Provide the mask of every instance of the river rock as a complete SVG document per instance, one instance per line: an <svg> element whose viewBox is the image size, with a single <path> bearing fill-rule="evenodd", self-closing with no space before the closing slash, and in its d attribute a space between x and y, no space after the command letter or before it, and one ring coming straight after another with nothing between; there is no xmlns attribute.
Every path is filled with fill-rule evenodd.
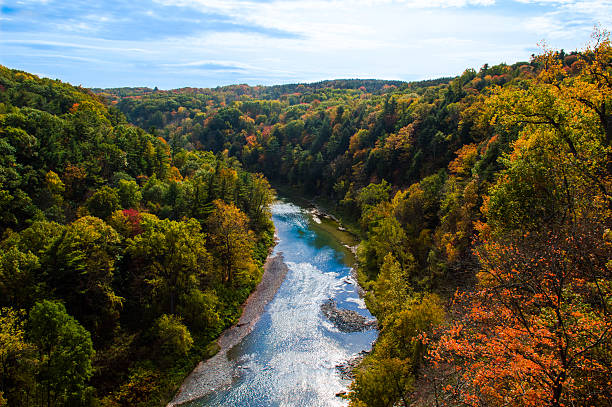
<svg viewBox="0 0 612 407"><path fill-rule="evenodd" d="M354 372L367 354L371 353L368 351L362 351L346 361L335 366L339 374L342 379L350 380L354 380Z"/></svg>
<svg viewBox="0 0 612 407"><path fill-rule="evenodd" d="M321 309L324 315L342 332L354 332L365 331L371 329L376 329L377 325L376 320L367 320L366 318L355 311L346 309L341 309L337 307L337 303L333 299L329 299L321 305Z"/></svg>

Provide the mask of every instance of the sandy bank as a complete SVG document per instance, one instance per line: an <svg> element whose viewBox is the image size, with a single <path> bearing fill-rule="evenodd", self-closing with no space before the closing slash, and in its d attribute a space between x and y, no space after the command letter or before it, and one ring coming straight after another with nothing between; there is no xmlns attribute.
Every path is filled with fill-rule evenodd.
<svg viewBox="0 0 612 407"><path fill-rule="evenodd" d="M264 267L264 272L261 281L255 290L249 297L245 303L243 312L237 324L224 331L218 340L220 351L213 357L199 363L192 373L186 378L174 398L167 406L176 406L205 396L220 388L230 385L234 376L237 372L235 364L227 358L227 352L251 332L264 310L266 305L273 299L284 279L288 270L281 252L277 255L268 258Z"/></svg>

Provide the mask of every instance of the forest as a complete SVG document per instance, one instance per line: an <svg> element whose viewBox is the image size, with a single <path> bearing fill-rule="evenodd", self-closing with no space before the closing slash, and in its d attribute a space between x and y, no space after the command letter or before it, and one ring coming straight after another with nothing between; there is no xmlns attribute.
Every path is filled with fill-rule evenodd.
<svg viewBox="0 0 612 407"><path fill-rule="evenodd" d="M611 395L612 277L612 49L608 33L596 30L591 45L574 53L545 49L529 61L468 69L458 77L418 82L346 80L269 87L238 85L209 89L187 88L167 90L144 88L84 89L0 66L0 364L0 405L162 405L197 361L214 351L214 338L237 319L241 304L257 282L274 235L268 207L274 196L271 185L291 189L329 205L362 240L357 253L360 283L366 291L366 303L379 320L380 338L356 371L347 397L351 406L609 406Z"/></svg>
<svg viewBox="0 0 612 407"><path fill-rule="evenodd" d="M275 194L263 175L245 172L236 158L204 151L171 150L166 141L131 125L116 108L108 108L91 91L0 66L0 405L21 406L124 406L165 404L197 362L215 351L215 338L239 317L241 305L261 277L262 267L273 241L273 228L268 207Z"/></svg>
<svg viewBox="0 0 612 407"><path fill-rule="evenodd" d="M168 91L144 88L95 90L135 124L166 140L172 149L208 150L237 159L247 171L263 173L273 184L294 189L332 207L363 238L358 253L361 284L366 288L368 308L377 316L382 331L374 349L357 370L349 395L351 406L433 405L472 406L610 405L612 272L610 219L612 203L612 50L607 32L594 31L592 44L583 50L569 53L546 49L527 62L482 67L479 71L468 69L459 77L413 83L349 80L266 88L243 85L211 89L188 88Z"/></svg>

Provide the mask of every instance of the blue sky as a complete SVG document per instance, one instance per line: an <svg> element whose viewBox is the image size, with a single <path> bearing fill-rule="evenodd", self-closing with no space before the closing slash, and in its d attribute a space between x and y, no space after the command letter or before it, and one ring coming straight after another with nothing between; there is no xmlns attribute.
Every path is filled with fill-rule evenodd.
<svg viewBox="0 0 612 407"><path fill-rule="evenodd" d="M166 0L142 1L0 0L0 64L89 87L147 86L167 89L186 86L207 87L237 83L270 84L305 82L337 78L369 78L414 80L458 75L468 67L477 69L485 63L493 64L528 60L530 55L538 52L537 44L543 40L551 47L572 50L585 47L595 24L608 29L612 27L612 0L337 0Z"/></svg>

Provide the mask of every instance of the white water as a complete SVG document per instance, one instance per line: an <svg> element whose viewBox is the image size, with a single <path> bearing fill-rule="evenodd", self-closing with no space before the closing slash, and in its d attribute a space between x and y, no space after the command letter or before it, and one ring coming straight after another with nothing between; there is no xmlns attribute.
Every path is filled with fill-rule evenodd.
<svg viewBox="0 0 612 407"><path fill-rule="evenodd" d="M279 202L272 207L273 217L279 240L274 252L283 252L289 271L275 298L268 305L264 313L252 332L227 355L237 364L236 377L232 385L190 405L207 406L343 406L347 403L335 395L346 389L349 383L338 375L335 366L361 351L369 348L377 333L373 331L350 333L341 333L325 318L320 309L321 303L330 298L335 298L339 307L352 309L371 319L371 315L358 295L355 284L350 278L350 267L346 264L343 253L332 248L334 244L333 237L323 232L316 232L311 229L313 219L308 212L292 204Z"/></svg>

